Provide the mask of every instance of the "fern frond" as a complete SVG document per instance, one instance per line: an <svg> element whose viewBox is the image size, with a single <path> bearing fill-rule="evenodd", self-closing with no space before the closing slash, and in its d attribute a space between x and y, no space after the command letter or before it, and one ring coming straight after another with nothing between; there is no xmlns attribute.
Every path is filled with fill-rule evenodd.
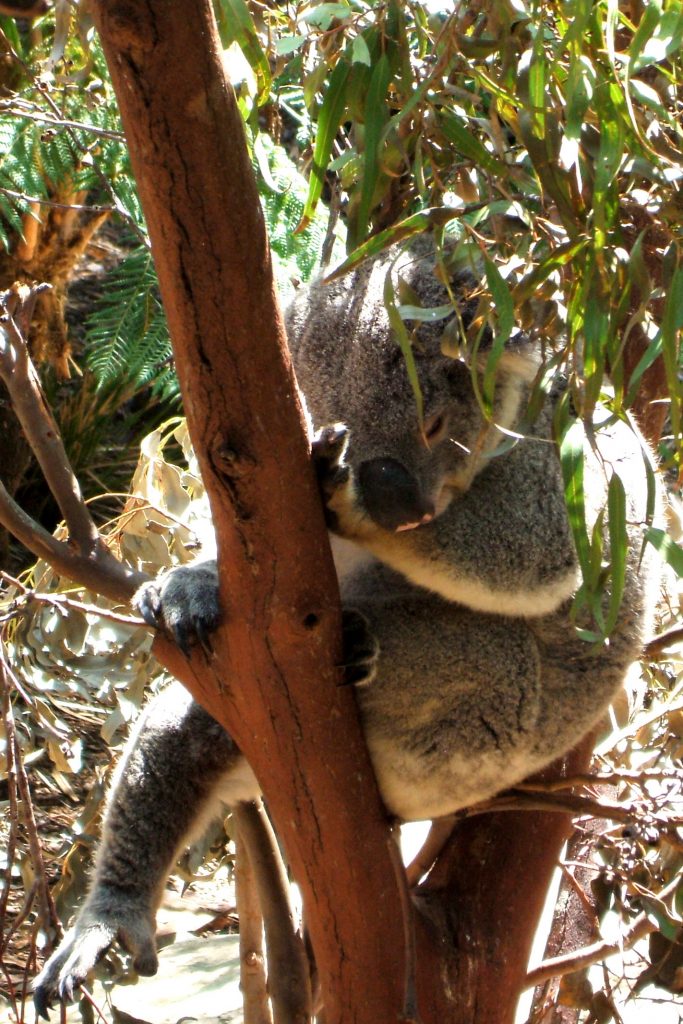
<svg viewBox="0 0 683 1024"><path fill-rule="evenodd" d="M108 394L114 389L123 402L149 385L155 396L166 402L178 400L178 387L171 369L172 352L165 317L159 297L156 275L150 253L144 246L139 246L129 253L109 276L105 292L95 305L86 322L85 343L86 364L97 380L98 392Z"/></svg>

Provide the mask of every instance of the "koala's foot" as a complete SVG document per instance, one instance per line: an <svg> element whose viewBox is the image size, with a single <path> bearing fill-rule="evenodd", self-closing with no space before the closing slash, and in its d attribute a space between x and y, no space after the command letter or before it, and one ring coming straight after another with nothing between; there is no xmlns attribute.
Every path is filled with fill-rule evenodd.
<svg viewBox="0 0 683 1024"><path fill-rule="evenodd" d="M345 608L342 612L342 626L344 685L366 686L372 682L376 674L379 651L379 645L364 615L354 608Z"/></svg>
<svg viewBox="0 0 683 1024"><path fill-rule="evenodd" d="M73 928L68 931L33 983L34 1005L39 1016L49 1019L48 1011L54 1002L72 1000L75 992L117 938L133 959L133 966L138 973L146 976L155 974L158 968L158 959L156 950L154 920L148 909L143 909L124 894L113 892L101 893L84 908Z"/></svg>
<svg viewBox="0 0 683 1024"><path fill-rule="evenodd" d="M172 636L176 643L185 654L189 655L191 643L196 639L207 653L211 654L210 633L217 627L220 617L220 611L217 567L214 560L175 568L163 574L156 580L142 585L135 594L133 602L146 622L152 627L164 630Z"/></svg>

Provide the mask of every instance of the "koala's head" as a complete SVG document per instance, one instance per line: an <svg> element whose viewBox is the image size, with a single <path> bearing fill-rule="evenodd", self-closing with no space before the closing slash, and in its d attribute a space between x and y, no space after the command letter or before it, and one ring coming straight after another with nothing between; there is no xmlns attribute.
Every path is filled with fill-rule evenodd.
<svg viewBox="0 0 683 1024"><path fill-rule="evenodd" d="M483 450L492 448L491 432L501 436L484 416L474 388L470 368L462 361L442 354L442 336L447 319L413 326L413 351L423 402L423 423L419 419L415 396L402 353L389 320L383 298L385 278L390 269L395 283L399 278L424 309L447 304L448 292L435 274L434 249L424 240L401 253L394 249L350 275L328 285L317 283L298 296L288 312L288 332L297 376L315 429L337 421L346 425L350 434L344 462L350 467L353 501L380 528L394 531L417 527L443 512L456 492L467 488L482 465ZM508 427L517 415L523 384L519 377L512 386L497 386L494 419ZM461 277L452 286L456 296L471 289L472 282ZM466 326L472 315L472 303L465 300L459 312Z"/></svg>

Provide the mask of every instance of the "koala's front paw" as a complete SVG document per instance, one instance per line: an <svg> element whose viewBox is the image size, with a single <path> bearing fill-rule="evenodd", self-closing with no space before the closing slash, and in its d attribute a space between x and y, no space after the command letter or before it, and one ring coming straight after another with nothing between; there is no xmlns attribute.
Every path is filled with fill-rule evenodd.
<svg viewBox="0 0 683 1024"><path fill-rule="evenodd" d="M350 475L349 467L343 464L343 459L348 443L348 430L343 424L337 423L323 428L315 435L312 445L312 456L319 485L324 501L328 525L334 529L336 525L336 514L330 507L330 499L349 481Z"/></svg>
<svg viewBox="0 0 683 1024"><path fill-rule="evenodd" d="M364 615L354 608L343 608L342 613L342 629L344 685L366 686L372 682L376 674L380 648L377 640L371 631L369 624Z"/></svg>
<svg viewBox="0 0 683 1024"><path fill-rule="evenodd" d="M133 604L150 626L164 630L170 634L183 652L189 656L191 642L196 638L208 654L211 650L209 635L217 627L221 613L220 609L217 567L215 561L206 561L187 566L178 567L163 574L156 580L142 585L134 595Z"/></svg>
<svg viewBox="0 0 683 1024"><path fill-rule="evenodd" d="M125 896L112 894L109 898L110 911L84 910L73 928L67 932L58 948L49 959L33 983L34 1005L39 1016L49 1019L48 1011L55 1001L72 1001L75 992L83 983L91 971L117 938L133 958L133 966L140 975L154 975L159 967L154 936L154 923L149 913L130 903L127 907Z"/></svg>

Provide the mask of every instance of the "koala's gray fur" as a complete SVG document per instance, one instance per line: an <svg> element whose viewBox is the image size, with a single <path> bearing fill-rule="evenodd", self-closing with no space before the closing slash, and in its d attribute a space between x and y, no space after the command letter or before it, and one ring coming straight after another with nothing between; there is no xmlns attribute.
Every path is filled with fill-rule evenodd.
<svg viewBox="0 0 683 1024"><path fill-rule="evenodd" d="M401 255L395 250L329 287L319 283L298 295L287 316L290 343L299 380L315 427L341 421L349 431L324 430L317 441L317 458L329 516L338 537L338 568L344 605L362 614L346 616L349 658L365 732L380 789L389 812L405 820L440 816L509 787L569 749L596 721L617 690L649 631L659 575L647 550L641 560L640 527L647 517L642 438L633 426L619 421L600 433L599 453L587 453L584 482L589 526L603 505L613 466L627 488L627 518L632 537L622 610L609 644L597 652L578 638L569 611L580 580L551 425L556 395L549 400L530 435L503 454L492 454L525 411L535 364L522 343L511 345L498 366L494 425L483 417L466 365L441 354L442 322L417 329L414 349L425 407L425 431L421 431L405 364L392 333L382 297L384 281L392 263L425 307L445 304L448 294L435 275L430 246L420 243ZM91 891L76 923L35 981L36 1006L43 1013L54 998L69 996L116 936L130 949L141 974L155 971L154 917L165 878L180 845L221 799L230 804L256 796L257 781L225 732L176 685L149 704L131 740L111 793ZM141 591L137 601L146 618L171 631L182 645L211 629L218 619L216 564L206 562L171 572Z"/></svg>

